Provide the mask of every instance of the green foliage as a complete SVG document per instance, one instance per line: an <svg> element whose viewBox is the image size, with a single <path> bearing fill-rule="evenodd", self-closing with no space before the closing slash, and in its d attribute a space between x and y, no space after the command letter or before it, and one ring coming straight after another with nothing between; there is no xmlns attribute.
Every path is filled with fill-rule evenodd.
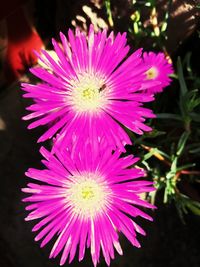
<svg viewBox="0 0 200 267"><path fill-rule="evenodd" d="M114 25L112 14L111 7L111 1L109 0L104 0L104 5L106 9L106 12L108 17L108 21L110 26L113 27Z"/></svg>
<svg viewBox="0 0 200 267"><path fill-rule="evenodd" d="M200 216L200 203L191 199L187 196L183 194L178 194L180 195L176 195L175 200L175 204L179 213L180 216L183 222L184 222L184 214L187 214L189 210L190 211L194 214Z"/></svg>
<svg viewBox="0 0 200 267"><path fill-rule="evenodd" d="M181 185L185 181L189 182L193 185L198 182L200 175L200 171L196 169L196 155L200 153L200 143L198 142L200 137L200 132L198 131L200 119L200 114L198 108L200 105L200 98L198 90L191 88L194 86L196 78L192 73L192 69L189 62L188 53L183 61L185 69L184 69L180 57L177 61L177 74L175 76L179 83L179 96L178 103L179 110L175 109L177 113L163 113L157 114L157 118L160 122L159 129L163 130L167 133L159 137L160 142L157 144L151 139L151 144L146 148L148 152L142 155L142 164L148 169L149 173L154 181L157 189L154 193L150 194L151 201L154 202L156 195L159 190L163 190L163 203L170 203L174 201L181 218L190 211L197 215L200 215L200 203L194 200L180 191ZM168 130L165 130L165 126L164 121L176 121L176 128L170 129L169 125L167 125ZM143 148L144 141L149 140L150 136L146 136L144 139L140 139L140 144ZM188 87L187 78L190 78L190 90ZM189 157L189 154L194 155L194 157ZM155 160L151 160L153 156ZM160 164L156 162L160 160ZM166 140L162 140L163 137ZM161 148L158 149L159 145Z"/></svg>
<svg viewBox="0 0 200 267"><path fill-rule="evenodd" d="M181 191L185 181L195 188L195 184L199 183L200 171L197 167L197 158L200 154L200 126L200 114L199 110L200 106L200 97L197 89L193 89L196 83L196 77L193 72L189 62L188 53L182 62L179 57L177 61L177 67L175 75L175 81L178 86L177 91L177 98L175 98L174 103L170 101L170 110L173 105L172 113L161 113L157 114L157 121L153 120L152 125L157 127L152 132L146 133L140 137L132 135L133 142L137 147L133 153L137 153L141 150L141 167L145 167L147 170L149 175L154 182L156 188L155 192L148 194L153 204L156 200L157 192L161 191L163 196L163 203L175 203L181 218L190 211L197 215L200 215L200 203L192 199L193 196L188 196ZM168 103L166 95L158 95L158 100L163 97L165 101L163 106L165 110Z"/></svg>
<svg viewBox="0 0 200 267"><path fill-rule="evenodd" d="M198 88L200 88L200 77L198 77L191 63L192 52L189 50L183 58L179 57L172 60L175 68L175 73L171 76L174 81L171 89L167 89L163 94L157 95L157 101L154 102L152 108L157 115L157 120L149 121L154 130L139 137L129 131L128 132L134 143L131 153L136 154L140 151L141 166L146 168L148 172L149 178L153 180L156 188L154 192L149 194L151 202L155 202L159 191L164 203L175 203L181 218L189 211L200 216L200 203L193 199L193 194L189 192L184 192L184 185L186 181L195 191L195 185L200 182L200 171L197 163L200 155L200 96ZM132 0L132 12L129 19L130 22L128 27L129 37L135 48L142 46L147 39L150 50L161 50L171 59L166 49L167 31L169 19L169 13L171 9L172 0L167 0L165 8L165 14L161 17L157 15L157 1L153 0L144 1L140 0ZM113 27L113 19L111 11L111 1L106 0L104 1L108 17L109 24ZM171 91L171 95L167 95L167 91Z"/></svg>
<svg viewBox="0 0 200 267"><path fill-rule="evenodd" d="M152 41L152 45L153 47L157 47L159 49L165 50L165 46L164 43L167 38L167 31L169 16L169 11L173 0L169 0L167 3L167 8L165 13L162 19L162 21L158 21L157 11L156 6L157 2L153 0L145 1L136 1L136 0L132 2L132 3L134 11L133 13L130 17L130 25L129 29L130 37L134 39L134 43L138 45L138 46L142 46L144 39L147 39ZM147 17L142 16L142 12L146 9L146 13L149 14L148 20ZM147 19L148 23L145 23Z"/></svg>

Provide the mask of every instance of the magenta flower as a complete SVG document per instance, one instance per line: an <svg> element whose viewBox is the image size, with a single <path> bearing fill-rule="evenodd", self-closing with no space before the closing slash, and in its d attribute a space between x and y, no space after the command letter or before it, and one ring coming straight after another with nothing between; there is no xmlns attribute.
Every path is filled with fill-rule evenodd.
<svg viewBox="0 0 200 267"><path fill-rule="evenodd" d="M59 142L65 147L70 143L72 137L77 136L77 142L88 139L95 140L103 136L112 147L117 147L124 151L124 144L131 144L130 138L121 126L123 125L139 135L152 129L144 124L146 118L150 118L154 117L151 110L143 107L143 102L153 101L153 97L141 90L141 86L148 88L153 86L155 82L151 80L147 81L145 73L147 68L142 62L141 54L142 50L138 50L126 59L129 48L126 44L126 34L117 34L116 38L113 37L113 32L107 37L106 29L102 32L94 33L93 28L91 27L87 38L85 34L77 30L75 36L70 29L68 35L68 39L60 32L60 36L62 44L58 44L55 40L52 41L57 58L51 56L46 51L42 51L38 56L47 68L36 67L30 70L34 75L41 79L41 83L35 85L23 83L24 97L32 98L36 103L26 108L33 113L24 117L23 120L36 119L27 127L31 129L41 125L48 125L49 129L39 138L38 143L53 137L56 133L60 134Z"/></svg>
<svg viewBox="0 0 200 267"><path fill-rule="evenodd" d="M94 150L88 143L79 153L70 154L69 150L60 152L56 150L54 155L50 153L45 149L41 147L41 154L47 159L42 161L47 168L42 170L33 169L29 169L25 175L37 181L34 183L28 183L27 187L21 190L32 195L22 200L25 202L32 202L25 208L31 213L26 217L25 221L39 219L32 231L40 231L34 240L42 240L41 247L45 245L53 238L57 238L51 251L50 258L54 258L62 251L60 265L64 264L69 257L69 263L73 260L77 251L80 262L84 257L86 247L90 248L92 260L95 267L99 260L101 250L107 264L110 265L110 259L114 259L114 247L121 256L122 251L119 241L119 234L123 233L134 246L141 247L136 237L136 232L145 235L144 230L134 222L133 218L140 216L151 221L152 218L135 206L140 206L148 208L155 208L140 198L140 193L153 191L152 182L137 179L144 176L144 171L139 168L127 168L135 163L138 159L131 156L120 157L120 151L111 152L111 149L102 144Z"/></svg>
<svg viewBox="0 0 200 267"><path fill-rule="evenodd" d="M144 65L149 66L149 68L146 73L146 78L147 80L151 80L159 82L159 84L152 87L147 90L150 93L157 93L163 91L163 88L169 85L171 81L171 78L170 80L169 75L173 73L173 69L172 66L166 58L164 54L165 53L158 53L158 54L151 52L148 53L144 51L143 58Z"/></svg>

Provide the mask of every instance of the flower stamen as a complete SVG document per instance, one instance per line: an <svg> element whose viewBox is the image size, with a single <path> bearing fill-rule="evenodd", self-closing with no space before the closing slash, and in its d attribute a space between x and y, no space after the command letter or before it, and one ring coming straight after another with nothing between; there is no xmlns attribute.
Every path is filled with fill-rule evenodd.
<svg viewBox="0 0 200 267"><path fill-rule="evenodd" d="M95 95L95 90L91 88L88 88L84 90L83 91L82 95L85 100L90 100L94 99Z"/></svg>
<svg viewBox="0 0 200 267"><path fill-rule="evenodd" d="M93 74L84 73L77 78L79 79L73 80L71 82L72 93L71 98L73 108L74 106L75 111L83 112L87 111L92 112L98 111L106 105L107 101L105 86L105 84L104 79L101 78L93 75Z"/></svg>
<svg viewBox="0 0 200 267"><path fill-rule="evenodd" d="M92 187L90 186L86 186L82 188L82 198L85 199L89 200L93 198L94 198L94 192Z"/></svg>
<svg viewBox="0 0 200 267"><path fill-rule="evenodd" d="M148 80L155 79L158 75L158 71L155 67L151 67L146 73L146 76Z"/></svg>
<svg viewBox="0 0 200 267"><path fill-rule="evenodd" d="M93 217L96 213L100 212L104 209L108 199L108 195L109 191L105 184L105 183L99 181L99 177L94 176L94 174L91 178L91 174L86 175L88 176L84 176L76 177L75 182L71 183L69 187L68 195L68 199L69 199L74 210L77 214L81 214L85 217Z"/></svg>

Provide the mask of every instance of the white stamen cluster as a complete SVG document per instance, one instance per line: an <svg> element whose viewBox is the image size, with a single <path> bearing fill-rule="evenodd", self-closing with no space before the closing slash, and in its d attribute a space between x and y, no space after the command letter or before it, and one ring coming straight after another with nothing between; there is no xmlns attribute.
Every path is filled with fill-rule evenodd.
<svg viewBox="0 0 200 267"><path fill-rule="evenodd" d="M153 67L151 67L146 73L147 79L149 80L154 79L158 76L158 72L157 68Z"/></svg>
<svg viewBox="0 0 200 267"><path fill-rule="evenodd" d="M107 88L106 88L104 79L99 77L99 76L92 74L84 73L80 75L79 75L78 79L75 79L70 82L71 86L71 98L72 106L74 107L75 111L83 112L88 111L90 112L99 111L105 106L107 102L107 98L106 96L108 92Z"/></svg>
<svg viewBox="0 0 200 267"><path fill-rule="evenodd" d="M73 208L74 212L85 217L92 217L96 214L102 211L106 206L106 205L108 198L109 190L105 183L105 182L100 181L98 177L93 174L87 173L89 174L87 174L83 176L75 177L74 181L70 183L69 188L67 194L68 195L67 199L71 204Z"/></svg>

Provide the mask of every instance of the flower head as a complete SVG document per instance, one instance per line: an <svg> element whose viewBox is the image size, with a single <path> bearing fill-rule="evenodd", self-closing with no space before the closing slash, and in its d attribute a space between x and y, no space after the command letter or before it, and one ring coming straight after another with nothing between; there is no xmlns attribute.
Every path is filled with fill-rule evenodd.
<svg viewBox="0 0 200 267"><path fill-rule="evenodd" d="M46 51L42 51L38 56L41 62L46 65L46 68L36 67L30 70L34 75L41 79L41 83L35 85L23 83L24 97L32 98L36 103L26 108L32 112L32 113L24 117L24 120L35 119L29 126L30 129L42 125L49 125L49 129L39 138L39 142L52 138L56 133L60 133L59 143L65 144L61 147L66 147L73 136L77 136L77 142L88 139L96 140L105 135L108 143L123 150L125 144L131 144L130 138L121 126L123 125L136 133L141 134L145 131L149 131L152 129L144 124L146 118L150 118L154 117L151 110L147 109L142 106L143 102L151 101L153 97L141 90L141 84L147 88L154 86L154 81L145 79L147 67L142 63L141 52L141 48L126 59L129 48L126 44L126 34L117 34L115 39L112 32L108 37L106 30L95 34L91 25L88 37L77 29L75 35L69 29L68 38L60 32L61 44L59 44L54 40L52 41L57 58L53 57Z"/></svg>
<svg viewBox="0 0 200 267"><path fill-rule="evenodd" d="M42 239L41 247L48 243L51 239L57 237L50 254L50 258L55 257L62 251L60 263L62 266L69 257L69 263L73 260L77 250L79 257L79 261L83 259L86 247L90 248L92 260L95 267L99 260L101 250L106 262L109 266L110 258L114 259L114 247L119 254L123 254L119 241L119 233L123 233L134 246L141 247L136 237L136 232L145 235L144 231L140 226L136 224L132 218L139 216L151 220L151 217L139 209L137 206L141 206L149 208L154 207L140 198L140 193L153 191L152 182L142 180L137 178L144 176L144 171L139 168L127 168L135 163L138 159L131 156L121 157L118 150L112 153L110 148L102 144L95 149L91 148L90 144L85 144L82 150L72 154L69 150L61 151L56 150L54 154L49 153L46 149L41 148L41 153L45 158L44 163L47 168L40 170L30 168L25 175L37 181L33 183L28 183L27 188L23 188L22 192L32 194L23 200L25 202L32 202L25 208L31 213L26 217L26 221L40 219L34 227L33 231L40 231L34 239L37 241Z"/></svg>
<svg viewBox="0 0 200 267"><path fill-rule="evenodd" d="M146 79L156 81L161 83L148 89L148 92L153 93L157 93L162 91L164 87L168 86L170 84L171 80L169 77L169 75L173 73L173 71L172 64L169 63L164 54L165 53L159 53L157 54L152 52L146 53L148 52L144 52L143 57L143 63L148 66L149 66L149 68L146 72Z"/></svg>

